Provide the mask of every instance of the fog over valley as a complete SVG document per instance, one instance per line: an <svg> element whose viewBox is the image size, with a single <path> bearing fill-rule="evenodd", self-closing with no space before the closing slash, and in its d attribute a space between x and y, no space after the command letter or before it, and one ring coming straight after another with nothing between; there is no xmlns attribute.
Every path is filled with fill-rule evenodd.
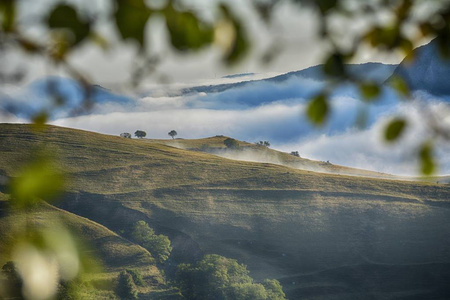
<svg viewBox="0 0 450 300"><path fill-rule="evenodd" d="M428 110L440 113L444 117L440 121L448 126L450 120L446 112L449 95L433 95L434 90L424 89L413 91L412 100L405 104L389 85L385 84L377 102L368 104L363 101L359 89L351 83L344 83L332 91L330 118L323 127L318 128L311 125L304 112L309 99L329 83L319 66L296 72L260 79L263 75L245 74L216 79L213 84L194 86L185 85L158 87L146 90L138 95L123 96L98 86L93 87L93 107L84 111L73 111L83 99L83 92L78 83L65 78L53 77L35 81L24 89L14 91L1 99L1 105L8 115L3 115L3 121L20 122L51 104L55 95L50 95L47 87L50 83L58 93L68 99L64 106L54 110L51 116L51 124L115 135L125 132L133 133L137 129L145 130L148 138L168 138L167 133L174 128L180 134L176 137L187 139L223 135L249 142L269 140L273 148L286 152L297 151L303 157L353 167L400 175L418 175L417 164L414 154L415 148L427 133L426 125L422 121L422 113ZM377 64L350 65L351 72L372 81L385 83L398 66ZM397 143L387 145L382 138L383 128L393 114L406 117L410 125L407 131ZM436 149L440 167L439 174L450 174L449 146L438 143ZM14 107L22 104L20 111Z"/></svg>

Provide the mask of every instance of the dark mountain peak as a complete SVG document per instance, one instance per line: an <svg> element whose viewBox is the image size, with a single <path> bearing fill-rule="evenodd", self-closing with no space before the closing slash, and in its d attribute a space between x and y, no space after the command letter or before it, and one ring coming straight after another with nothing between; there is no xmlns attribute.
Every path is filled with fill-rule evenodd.
<svg viewBox="0 0 450 300"><path fill-rule="evenodd" d="M347 64L346 69L352 76L360 78L366 80L381 82L385 81L393 72L398 65L394 65L372 62L367 63L357 64ZM323 65L317 65L298 71L290 72L285 74L268 79L268 80L273 81L283 81L289 79L293 77L302 77L318 81L325 81L330 79L328 75L324 71Z"/></svg>
<svg viewBox="0 0 450 300"><path fill-rule="evenodd" d="M436 39L429 43L415 49L411 54L407 56L397 68L392 76L399 76L404 79L411 89L412 90L423 90L435 95L450 95L450 87L449 83L450 77L450 58L443 56L440 46Z"/></svg>

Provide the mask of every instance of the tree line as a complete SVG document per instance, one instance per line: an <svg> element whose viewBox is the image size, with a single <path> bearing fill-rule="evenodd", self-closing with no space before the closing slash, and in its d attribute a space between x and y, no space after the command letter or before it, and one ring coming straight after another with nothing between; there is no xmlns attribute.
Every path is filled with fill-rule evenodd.
<svg viewBox="0 0 450 300"><path fill-rule="evenodd" d="M135 137L138 138L144 138L148 135L147 134L145 131L141 130L136 130L134 134ZM177 131L173 130L172 129L169 133L168 131L168 135L173 139L178 135ZM132 138L132 136L131 134L127 132L124 132L120 134L120 137L127 138Z"/></svg>

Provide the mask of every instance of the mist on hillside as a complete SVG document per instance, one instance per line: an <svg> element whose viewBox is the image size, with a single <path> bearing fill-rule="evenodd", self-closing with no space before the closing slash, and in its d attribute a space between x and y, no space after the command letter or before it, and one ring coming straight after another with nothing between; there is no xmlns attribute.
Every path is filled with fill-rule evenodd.
<svg viewBox="0 0 450 300"><path fill-rule="evenodd" d="M286 158L287 153L281 153L277 151L266 149L262 146L260 146L261 149L255 149L247 147L243 147L239 149L218 149L206 150L206 152L222 157L235 160L251 162L265 163L289 166L296 169L308 171L328 173L333 173L330 169L324 168L319 166L319 163L296 160L287 161Z"/></svg>

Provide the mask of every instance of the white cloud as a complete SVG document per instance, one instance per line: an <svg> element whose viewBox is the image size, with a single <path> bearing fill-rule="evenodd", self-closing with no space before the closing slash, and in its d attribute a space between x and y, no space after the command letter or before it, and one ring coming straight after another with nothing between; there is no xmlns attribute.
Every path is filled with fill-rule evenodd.
<svg viewBox="0 0 450 300"><path fill-rule="evenodd" d="M391 109L391 114L381 115L372 126L364 130L351 129L332 135L322 134L305 139L300 139L296 142L278 146L285 151L299 151L300 155L314 159L352 167L400 175L419 175L417 156L418 148L430 135L427 122L423 119L423 106L419 103L409 103L396 106ZM408 121L408 127L405 133L397 142L390 144L385 142L383 135L385 127L392 113L405 117ZM449 142L436 144L436 152L441 174L450 174L450 158L446 154L450 152ZM432 110L444 110L443 106L449 107L442 103L429 104Z"/></svg>
<svg viewBox="0 0 450 300"><path fill-rule="evenodd" d="M195 138L224 135L251 142L262 140L269 140L275 148L288 152L296 150L304 157L325 161L330 159L331 163L395 174L408 175L417 174L417 148L425 139L428 130L423 121L423 102L417 101L406 103L400 103L389 93L385 93L389 99L384 99L378 104L368 108L369 127L361 130L355 129L355 121L360 103L348 89L344 96L336 96L331 100L333 111L332 117L324 128L316 129L309 124L304 115L305 103L304 98L292 98L264 103L258 103L245 107L237 105L234 109L226 103L228 97L221 95L215 95L208 106L203 103L205 96L145 98L139 99L131 110L114 111L114 107L99 106L98 111L102 113L56 120L53 124L116 135L122 132L133 132L138 129L145 130L148 138L167 138L167 132L173 129L177 130L180 138ZM398 143L391 145L384 143L382 136L385 124L393 114L405 116L409 124L408 130ZM447 144L439 144L438 151L442 173L450 173L450 161L445 155L450 149ZM443 112L447 105L442 102L428 102L427 107L433 110ZM237 94L244 97L246 91L253 93L259 89L255 85L233 92L234 101ZM444 113L448 123L450 117Z"/></svg>
<svg viewBox="0 0 450 300"><path fill-rule="evenodd" d="M166 138L168 130L175 129L181 138L194 138L211 136L220 134L227 135L242 139L257 139L276 135L285 130L286 123L291 124L295 128L300 128L299 107L295 107L278 104L274 104L246 110L220 110L175 108L138 112L116 112L99 115L90 115L56 120L52 124L63 126L95 131L110 134L118 134L122 132L133 132L138 129L147 130L147 137L154 138Z"/></svg>

